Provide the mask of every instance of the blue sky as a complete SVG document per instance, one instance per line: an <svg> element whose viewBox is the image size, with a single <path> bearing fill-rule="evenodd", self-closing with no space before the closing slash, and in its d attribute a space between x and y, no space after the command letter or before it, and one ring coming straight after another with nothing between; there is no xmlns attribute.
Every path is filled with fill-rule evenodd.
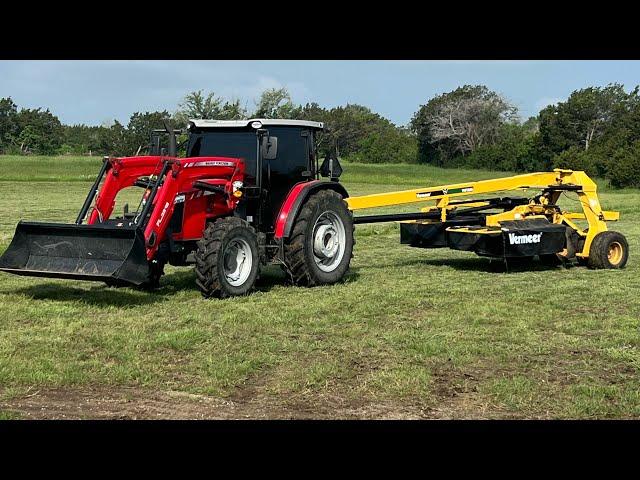
<svg viewBox="0 0 640 480"><path fill-rule="evenodd" d="M536 113L544 106L564 99L574 90L588 86L602 86L614 82L623 83L628 91L640 82L640 61L295 61L0 61L0 97L10 96L21 107L48 107L65 123L83 123L95 125L115 119L125 123L133 112L166 109L172 112L186 93L200 88L223 96L239 98L251 110L259 93L265 88L286 86L297 103L316 102L326 107L355 103L364 104L400 125L407 123L419 106L435 95L449 91L464 84L484 84L503 95L517 106L524 119Z"/></svg>

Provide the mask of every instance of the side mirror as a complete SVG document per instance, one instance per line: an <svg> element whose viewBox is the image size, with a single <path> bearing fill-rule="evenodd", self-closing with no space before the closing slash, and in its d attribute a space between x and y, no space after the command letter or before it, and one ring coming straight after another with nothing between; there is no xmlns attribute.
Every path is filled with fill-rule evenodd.
<svg viewBox="0 0 640 480"><path fill-rule="evenodd" d="M328 177L332 180L337 180L342 174L343 170L336 156L334 159L331 155L327 155L324 160L319 170L320 175L324 177Z"/></svg>
<svg viewBox="0 0 640 480"><path fill-rule="evenodd" d="M263 136L262 139L261 150L262 158L268 160L274 160L277 156L278 138L271 136Z"/></svg>

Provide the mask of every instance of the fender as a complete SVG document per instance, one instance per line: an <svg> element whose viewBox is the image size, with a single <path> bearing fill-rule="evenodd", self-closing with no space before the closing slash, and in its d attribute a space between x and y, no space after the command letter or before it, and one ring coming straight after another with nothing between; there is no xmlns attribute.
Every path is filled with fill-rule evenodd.
<svg viewBox="0 0 640 480"><path fill-rule="evenodd" d="M283 203L277 218L275 228L275 239L280 240L290 236L294 221L307 198L311 195L321 190L327 189L335 191L340 194L345 198L349 196L344 186L339 183L331 181L313 180L311 181L301 182L294 185Z"/></svg>

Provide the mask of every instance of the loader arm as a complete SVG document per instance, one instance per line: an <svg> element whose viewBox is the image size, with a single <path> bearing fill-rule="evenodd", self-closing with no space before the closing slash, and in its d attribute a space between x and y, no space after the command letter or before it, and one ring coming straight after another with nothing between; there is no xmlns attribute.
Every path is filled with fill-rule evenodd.
<svg viewBox="0 0 640 480"><path fill-rule="evenodd" d="M107 159L92 186L74 224L62 224L20 221L10 246L0 258L0 270L19 275L116 282L140 285L150 280L151 265L162 241L166 239L167 228L174 210L176 198L180 193L203 194L195 201L198 205L190 220L202 223L198 229L201 235L207 218L218 215L226 215L234 209L242 193L234 190L234 182L242 182L244 177L244 161L238 158L202 157L181 159L156 156ZM135 184L141 176L156 177L149 184L150 189L145 189L146 202L134 221L125 218L109 222L118 192ZM207 179L220 189L198 204L205 194L197 185L200 181L208 186ZM82 223L94 198L95 203L86 224Z"/></svg>
<svg viewBox="0 0 640 480"><path fill-rule="evenodd" d="M187 194L206 189L207 181L218 184L219 191L224 198L221 201L229 212L233 210L239 198L232 195L233 182L244 180L244 161L237 159L218 157L204 157L181 159L156 156L142 156L109 159L111 167L107 169L107 174L87 223L91 225L102 223L111 218L117 194L122 190L132 186L142 177L149 177L148 187L144 195L144 208L138 215L137 225L144 233L147 260L151 260L157 251L159 243L165 239L166 229L174 210L176 197L180 194ZM206 216L202 214L203 222Z"/></svg>
<svg viewBox="0 0 640 480"><path fill-rule="evenodd" d="M145 218L140 218L141 227L144 223L144 236L146 240L147 257L150 261L154 256L160 243L165 239L167 227L174 211L176 197L180 194L191 194L202 191L217 195L216 202L218 209L213 208L208 216L204 211L200 216L202 225L198 232L203 231L206 219L222 214L228 214L234 210L241 197L241 192L234 192L233 182L244 182L244 162L240 159L235 159L219 157L201 157L196 159L184 159L168 161L169 168L150 209L150 215L145 224ZM157 181L163 180L160 176Z"/></svg>
<svg viewBox="0 0 640 480"><path fill-rule="evenodd" d="M110 218L115 204L115 198L120 191L126 188L133 186L138 179L143 176L156 176L160 174L163 166L163 157L157 156L144 156L140 157L116 158L109 158L107 161L110 166L107 170L107 174L100 190L96 197L95 205L89 215L88 224L96 224Z"/></svg>

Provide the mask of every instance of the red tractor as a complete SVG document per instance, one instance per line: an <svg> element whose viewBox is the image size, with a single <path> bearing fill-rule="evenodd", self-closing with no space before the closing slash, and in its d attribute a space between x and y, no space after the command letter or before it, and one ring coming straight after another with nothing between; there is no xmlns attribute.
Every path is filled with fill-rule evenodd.
<svg viewBox="0 0 640 480"><path fill-rule="evenodd" d="M323 128L323 123L306 121L253 119L236 121L192 120L189 124L185 158L177 158L176 131L166 126L168 148L160 149L160 135L153 135L149 155L106 159L73 225L20 221L11 244L0 260L0 270L23 275L103 281L110 285L133 285L152 288L157 286L167 263L177 266L195 264L196 282L204 297L223 297L246 294L254 287L261 265L280 263L294 284L309 286L339 282L348 270L354 244L352 215L344 200L349 195L337 180L342 170L335 156L328 156L319 168L317 159L316 136ZM136 212L124 211L122 216L113 216L116 197L121 190L133 186L140 187L145 193ZM322 182L320 175L330 178Z"/></svg>

